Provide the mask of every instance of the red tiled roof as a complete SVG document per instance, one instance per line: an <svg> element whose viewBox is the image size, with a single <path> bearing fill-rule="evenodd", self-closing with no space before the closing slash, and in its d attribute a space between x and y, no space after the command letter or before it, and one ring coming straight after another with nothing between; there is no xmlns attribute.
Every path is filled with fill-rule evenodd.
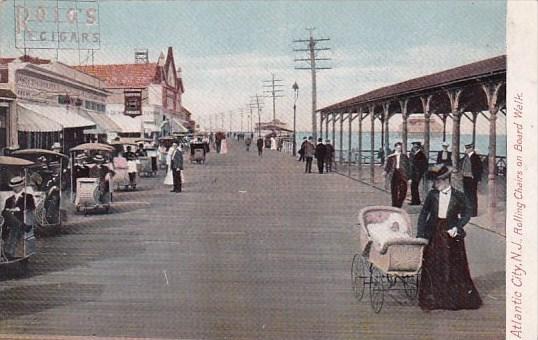
<svg viewBox="0 0 538 340"><path fill-rule="evenodd" d="M51 61L47 59L43 59L26 55L18 58L21 62L26 62L34 64L49 64ZM7 64L12 62L17 58L13 57L11 58L0 58L0 64Z"/></svg>
<svg viewBox="0 0 538 340"><path fill-rule="evenodd" d="M322 111L332 109L346 108L348 106L354 106L398 96L429 89L437 88L458 82L466 81L467 80L492 75L506 73L506 55L502 55L496 57L468 64L440 72L412 79L392 85L386 86L323 108L318 111Z"/></svg>
<svg viewBox="0 0 538 340"><path fill-rule="evenodd" d="M103 80L108 88L135 88L146 87L149 85L160 81L160 67L155 63L147 63L145 64L116 64L104 65L82 66L74 66L76 69L94 76Z"/></svg>

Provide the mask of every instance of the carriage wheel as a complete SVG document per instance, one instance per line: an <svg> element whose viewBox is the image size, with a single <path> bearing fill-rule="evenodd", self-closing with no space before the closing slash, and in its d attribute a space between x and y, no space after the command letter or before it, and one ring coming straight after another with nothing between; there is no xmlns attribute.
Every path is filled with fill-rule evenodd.
<svg viewBox="0 0 538 340"><path fill-rule="evenodd" d="M359 254L355 254L353 258L351 271L352 287L355 296L360 302L364 295L364 291L366 286L369 282L368 283L369 275L368 264L363 257Z"/></svg>
<svg viewBox="0 0 538 340"><path fill-rule="evenodd" d="M403 278L404 289L405 293L410 300L412 300L416 299L418 292L420 281L420 272L416 275Z"/></svg>
<svg viewBox="0 0 538 340"><path fill-rule="evenodd" d="M375 313L379 313L381 311L384 301L385 282L384 284L385 275L380 270L374 267L371 274L371 282L369 287L370 289L370 297L371 305Z"/></svg>

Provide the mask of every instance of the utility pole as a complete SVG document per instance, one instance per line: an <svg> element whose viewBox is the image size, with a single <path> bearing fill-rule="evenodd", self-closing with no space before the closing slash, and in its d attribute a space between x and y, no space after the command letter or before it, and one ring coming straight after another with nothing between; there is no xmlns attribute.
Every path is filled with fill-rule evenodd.
<svg viewBox="0 0 538 340"><path fill-rule="evenodd" d="M275 79L275 74L271 72L272 78L273 79L264 81L264 83L263 87L265 88L269 88L269 90L265 90L264 93L270 94L265 96L266 97L270 97L272 98L273 110L273 121L277 120L276 119L276 98L279 98L284 96L280 94L284 91L278 88L283 86L284 85L278 83L284 81L280 79Z"/></svg>
<svg viewBox="0 0 538 340"><path fill-rule="evenodd" d="M224 130L224 126L225 114L224 112L219 113L221 114L221 129Z"/></svg>
<svg viewBox="0 0 538 340"><path fill-rule="evenodd" d="M229 131L231 135L232 132L232 118L233 112L231 109L229 112Z"/></svg>
<svg viewBox="0 0 538 340"><path fill-rule="evenodd" d="M262 136L261 135L261 111L263 108L263 101L262 103L261 98L257 93L255 96L251 97L251 109L253 105L257 110L258 116L258 137Z"/></svg>
<svg viewBox="0 0 538 340"><path fill-rule="evenodd" d="M307 48L294 49L294 52L309 52L309 58L296 58L294 62L308 62L309 67L296 66L295 69L302 70L310 70L312 79L312 135L315 141L317 138L317 121L316 117L317 105L317 95L316 70L331 69L330 67L318 66L317 61L329 61L331 58L322 58L317 56L317 52L330 50L330 48L324 47L316 47L317 43L331 40L328 38L321 38L315 39L313 35L314 28L307 28L310 34L309 39L294 40L293 43L307 43Z"/></svg>
<svg viewBox="0 0 538 340"><path fill-rule="evenodd" d="M243 108L240 108L240 133L243 133L243 118L244 112Z"/></svg>

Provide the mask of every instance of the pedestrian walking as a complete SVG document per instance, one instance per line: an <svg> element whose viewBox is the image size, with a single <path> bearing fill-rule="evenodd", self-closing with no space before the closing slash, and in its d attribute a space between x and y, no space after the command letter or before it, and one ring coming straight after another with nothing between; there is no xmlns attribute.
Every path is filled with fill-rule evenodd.
<svg viewBox="0 0 538 340"><path fill-rule="evenodd" d="M326 147L323 143L323 139L319 137L316 147L315 152L315 156L317 161L318 171L321 174L323 174L324 170L325 161L327 157L327 151Z"/></svg>
<svg viewBox="0 0 538 340"><path fill-rule="evenodd" d="M419 306L424 310L444 309L448 310L477 309L481 306L482 300L471 278L466 253L464 239L466 235L464 227L470 220L471 208L467 199L463 193L453 188L450 181L451 169L445 165L437 165L428 173L434 182L434 188L428 193L423 207L419 215L417 227L417 237L425 238L430 240L423 253L422 273L419 286Z"/></svg>
<svg viewBox="0 0 538 340"><path fill-rule="evenodd" d="M410 171L410 166L408 157L402 153L402 143L398 141L395 145L395 152L388 156L385 166L384 173L388 184L390 183L391 196L392 206L401 208L406 197Z"/></svg>
<svg viewBox="0 0 538 340"><path fill-rule="evenodd" d="M477 217L478 204L477 187L481 179L483 169L480 157L475 152L473 143L465 145L465 155L461 162L461 168L463 179L463 187L465 195L471 205L471 217Z"/></svg>
<svg viewBox="0 0 538 340"><path fill-rule="evenodd" d="M130 187L134 190L136 190L137 165L137 159L136 155L132 150L131 146L127 146L126 151L123 156L126 158L127 162L128 170L128 174L130 183Z"/></svg>
<svg viewBox="0 0 538 340"><path fill-rule="evenodd" d="M312 165L313 158L315 153L315 147L313 143L313 138L309 137L307 141L304 144L304 152L306 164L305 167L305 173L311 173Z"/></svg>
<svg viewBox="0 0 538 340"><path fill-rule="evenodd" d="M428 168L428 161L423 149L421 142L416 141L412 143L413 146L410 153L411 173L411 201L410 205L420 205L421 203L419 189L419 184L422 179Z"/></svg>
<svg viewBox="0 0 538 340"><path fill-rule="evenodd" d="M248 135L245 139L246 151L249 152L250 146L252 142L252 140Z"/></svg>
<svg viewBox="0 0 538 340"><path fill-rule="evenodd" d="M181 175L183 168L183 153L179 145L173 152L171 158L171 167L173 175L173 190L170 192L174 192L178 193L182 191Z"/></svg>
<svg viewBox="0 0 538 340"><path fill-rule="evenodd" d="M327 139L325 144L326 148L326 159L325 164L326 168L326 172L332 172L332 165L335 159L335 149L330 140L328 139Z"/></svg>
<svg viewBox="0 0 538 340"><path fill-rule="evenodd" d="M441 144L443 149L443 150L438 152L437 156L437 160L436 163L439 164L444 164L448 166L452 166L453 165L452 160L452 153L448 151L449 144L445 141Z"/></svg>
<svg viewBox="0 0 538 340"><path fill-rule="evenodd" d="M257 144L258 153L259 157L262 157L263 153L264 141L262 137L260 135L257 140Z"/></svg>
<svg viewBox="0 0 538 340"><path fill-rule="evenodd" d="M302 143L298 152L300 156L298 160L304 162L305 161L304 150L304 146L307 141L307 137L303 137L303 139Z"/></svg>

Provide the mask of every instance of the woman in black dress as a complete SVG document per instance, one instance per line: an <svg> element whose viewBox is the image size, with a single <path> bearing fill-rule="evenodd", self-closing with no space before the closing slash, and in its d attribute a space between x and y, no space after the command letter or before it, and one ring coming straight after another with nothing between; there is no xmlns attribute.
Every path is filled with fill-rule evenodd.
<svg viewBox="0 0 538 340"><path fill-rule="evenodd" d="M470 276L464 241L465 234L464 227L470 219L470 205L462 192L458 191L451 187L450 182L451 169L444 165L438 165L431 169L429 174L434 182L434 188L429 192L419 217L417 229L417 237L422 237L429 240L429 244L425 247L419 295L419 305L423 310L444 309L450 310L469 309L478 309L482 303L480 296Z"/></svg>

